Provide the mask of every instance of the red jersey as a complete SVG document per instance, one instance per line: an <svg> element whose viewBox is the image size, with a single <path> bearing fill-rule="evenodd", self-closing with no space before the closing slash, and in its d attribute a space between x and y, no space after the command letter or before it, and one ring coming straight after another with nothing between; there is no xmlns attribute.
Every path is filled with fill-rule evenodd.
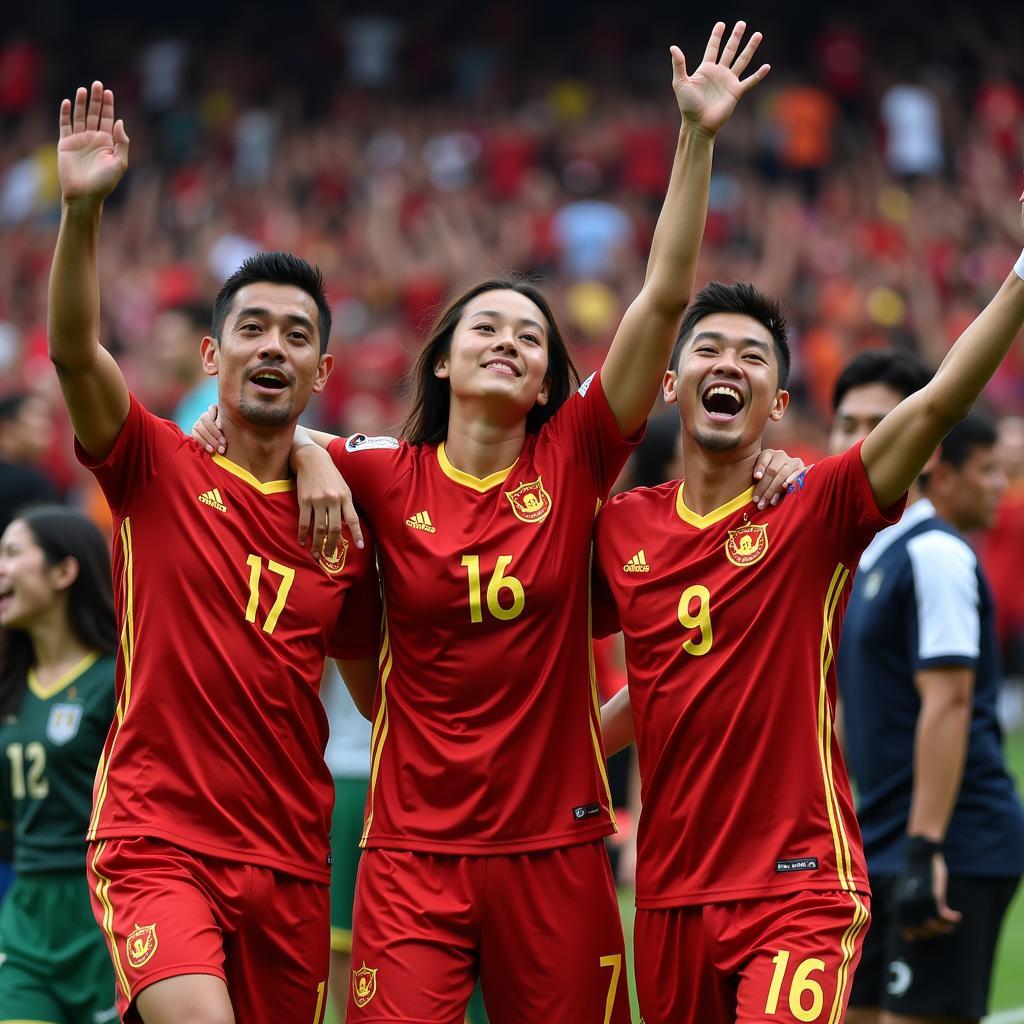
<svg viewBox="0 0 1024 1024"><path fill-rule="evenodd" d="M109 456L99 464L76 445L77 458L95 473L114 514L114 583L120 633L116 683L117 710L97 773L89 840L141 836L161 838L196 852L263 865L321 882L329 882L329 830L334 784L322 757L329 727L318 694L325 653L354 659L374 654L378 641L379 596L370 553L346 541L333 558L315 558L296 543L298 510L293 480L263 482L221 456L211 456L174 425L151 414L133 398L128 417Z"/></svg>
<svg viewBox="0 0 1024 1024"><path fill-rule="evenodd" d="M780 504L760 512L752 502L752 488L705 517L687 508L681 481L617 495L600 514L596 528L599 601L595 611L599 632L622 627L641 774L643 809L638 828L637 906L648 909L758 897L800 890L869 891L849 785L833 727L836 687L834 656L851 583L861 552L877 530L899 520L905 501L884 513L877 508L857 446L841 457L828 458L807 469Z"/></svg>
<svg viewBox="0 0 1024 1024"><path fill-rule="evenodd" d="M600 729L600 715L591 657L590 574L594 515L633 446L621 436L596 376L567 401L537 435L529 435L515 465L482 480L459 471L447 459L443 445L418 445L361 435L333 441L330 450L377 535L385 611L385 628L371 742L371 777L362 845L369 847L460 854L524 852L575 844L614 832Z"/></svg>

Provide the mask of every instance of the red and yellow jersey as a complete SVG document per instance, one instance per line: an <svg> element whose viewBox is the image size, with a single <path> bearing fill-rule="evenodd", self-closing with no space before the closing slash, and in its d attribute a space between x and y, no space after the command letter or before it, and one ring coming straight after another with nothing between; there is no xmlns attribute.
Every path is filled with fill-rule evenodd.
<svg viewBox="0 0 1024 1024"><path fill-rule="evenodd" d="M752 489L707 515L697 515L686 506L684 485L678 481L614 497L597 519L597 632L622 628L641 773L643 809L638 828L637 906L648 909L756 897L799 890L867 891L867 879L850 790L833 725L836 696L835 659L842 619L859 555L876 531L898 519L904 504L883 512L877 508L857 446L841 457L828 458L806 470L780 505L761 511L752 503Z"/></svg>
<svg viewBox="0 0 1024 1024"><path fill-rule="evenodd" d="M590 574L594 515L632 448L621 436L596 376L567 401L538 434L529 436L515 464L482 480L453 468L442 445L418 445L361 435L334 441L330 450L377 535L386 624L371 741L371 774L363 846L459 854L523 852L589 841L614 832L591 657Z"/></svg>
<svg viewBox="0 0 1024 1024"><path fill-rule="evenodd" d="M328 728L318 693L325 653L350 659L374 655L379 642L379 594L370 551L345 541L333 557L315 558L296 543L298 509L293 480L263 482L221 456L210 456L172 424L149 413L133 398L127 419L110 455L98 464L76 445L77 457L96 475L114 515L114 583L120 633L116 683L117 708L97 774L88 839L143 836L159 837L196 852L263 865L327 883L333 783L323 757Z"/></svg>

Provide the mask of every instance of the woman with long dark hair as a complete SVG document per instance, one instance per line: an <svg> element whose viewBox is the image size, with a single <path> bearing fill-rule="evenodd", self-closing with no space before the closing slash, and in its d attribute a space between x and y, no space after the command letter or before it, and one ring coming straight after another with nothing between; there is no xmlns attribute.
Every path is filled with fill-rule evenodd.
<svg viewBox="0 0 1024 1024"><path fill-rule="evenodd" d="M0 839L13 854L16 879L0 907L0 1021L36 1021L51 1024L93 1024L116 1015L114 977L104 938L93 917L85 869L85 836L91 808L93 780L109 726L115 712L114 681L115 620L108 544L96 526L79 512L58 506L37 506L18 515L0 536L0 830Z"/></svg>
<svg viewBox="0 0 1024 1024"><path fill-rule="evenodd" d="M767 65L740 83L760 36L738 51L746 27L739 22L719 56L725 25L716 25L700 68L688 77L682 54L673 47L674 87L683 120L669 190L655 231L645 285L624 316L602 369L582 385L552 311L539 289L518 277L489 278L455 298L439 317L412 371L414 398L401 438L296 434L327 447L374 528L387 615L376 692L352 694L373 723L363 856L356 892L348 1020L460 1022L478 974L493 1024L545 1021L621 1024L629 1021L620 920L603 838L615 831L601 740L600 714L591 658L590 569L593 518L629 455L656 397L692 287L706 212L713 138L744 91L767 73ZM208 419L197 435L212 446L222 443ZM300 503L311 486L299 479Z"/></svg>

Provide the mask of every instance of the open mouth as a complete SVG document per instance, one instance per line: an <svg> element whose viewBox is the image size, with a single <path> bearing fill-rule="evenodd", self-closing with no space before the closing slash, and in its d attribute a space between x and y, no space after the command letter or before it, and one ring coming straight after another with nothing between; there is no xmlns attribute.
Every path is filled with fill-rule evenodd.
<svg viewBox="0 0 1024 1024"><path fill-rule="evenodd" d="M729 384L715 384L705 389L701 400L704 408L712 419L725 421L733 418L741 412L744 406L744 398L739 389Z"/></svg>
<svg viewBox="0 0 1024 1024"><path fill-rule="evenodd" d="M275 392L283 391L288 385L288 378L280 371L269 369L258 369L250 375L250 381L255 384L258 388L268 391Z"/></svg>
<svg viewBox="0 0 1024 1024"><path fill-rule="evenodd" d="M521 376L520 372L513 362L502 359L497 359L486 362L482 367L493 372L512 377L517 377Z"/></svg>
<svg viewBox="0 0 1024 1024"><path fill-rule="evenodd" d="M9 606L13 599L13 588L11 588L0 592L0 614Z"/></svg>

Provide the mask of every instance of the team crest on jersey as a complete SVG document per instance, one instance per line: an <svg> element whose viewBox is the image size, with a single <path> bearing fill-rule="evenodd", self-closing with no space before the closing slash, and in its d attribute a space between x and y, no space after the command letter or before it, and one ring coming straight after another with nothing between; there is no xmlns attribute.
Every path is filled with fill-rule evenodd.
<svg viewBox="0 0 1024 1024"><path fill-rule="evenodd" d="M63 746L77 735L83 715L83 707L78 704L59 703L52 706L47 723L46 732L47 738L57 746Z"/></svg>
<svg viewBox="0 0 1024 1024"><path fill-rule="evenodd" d="M725 545L725 550L727 557L732 564L741 567L753 565L762 559L768 548L767 525L761 524L745 523L741 528L728 531L728 538Z"/></svg>
<svg viewBox="0 0 1024 1024"><path fill-rule="evenodd" d="M319 565L330 575L335 575L341 572L344 567L349 546L348 540L342 536L338 547L331 553L326 552L326 537L323 543L320 554L317 560Z"/></svg>
<svg viewBox="0 0 1024 1024"><path fill-rule="evenodd" d="M139 969L149 961L155 953L158 945L156 929L156 924L141 926L136 923L135 930L128 935L125 945L128 962L135 969Z"/></svg>
<svg viewBox="0 0 1024 1024"><path fill-rule="evenodd" d="M550 495L543 486L541 476L534 481L527 483L521 483L519 487L505 493L517 518L526 523L538 524L544 521L550 513L552 505L552 500Z"/></svg>
<svg viewBox="0 0 1024 1024"><path fill-rule="evenodd" d="M377 978L378 968L370 969L363 960L362 968L352 971L352 988L354 1001L357 1007L361 1008L370 1002L376 993L377 989Z"/></svg>

